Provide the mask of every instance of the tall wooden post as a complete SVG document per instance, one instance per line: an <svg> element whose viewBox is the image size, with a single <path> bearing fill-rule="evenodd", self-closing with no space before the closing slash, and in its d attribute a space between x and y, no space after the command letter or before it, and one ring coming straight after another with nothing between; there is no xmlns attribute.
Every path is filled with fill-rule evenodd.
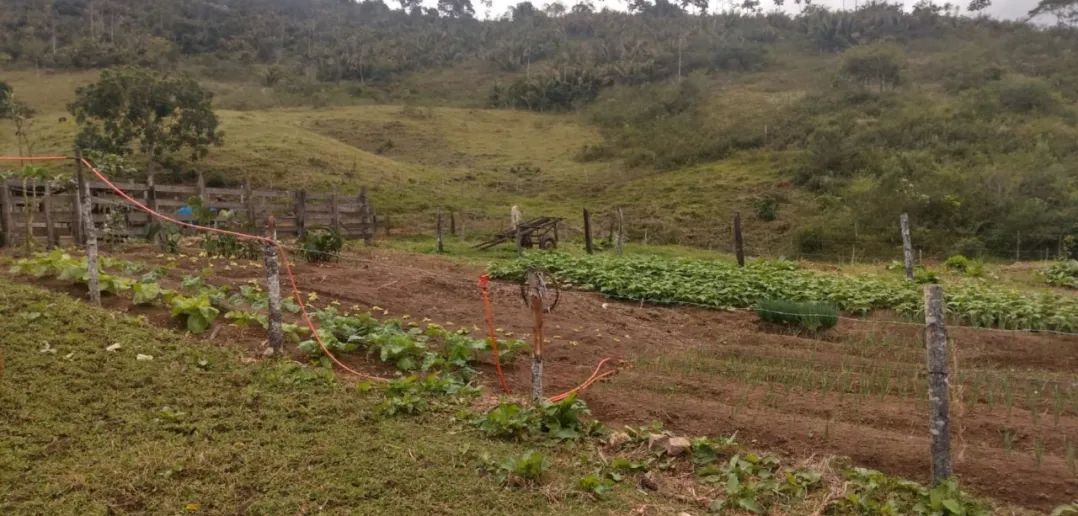
<svg viewBox="0 0 1078 516"><path fill-rule="evenodd" d="M11 197L10 190L6 179L0 179L0 224L3 230L3 246L10 248L15 247L16 235L17 233L14 227L13 218L13 203Z"/></svg>
<svg viewBox="0 0 1078 516"><path fill-rule="evenodd" d="M442 224L442 215L441 208L438 208L436 216L437 247L437 253L444 253L443 237Z"/></svg>
<svg viewBox="0 0 1078 516"><path fill-rule="evenodd" d="M334 186L331 196L331 227L336 231L341 231L341 220L339 200L337 189Z"/></svg>
<svg viewBox="0 0 1078 516"><path fill-rule="evenodd" d="M199 199L202 203L204 207L208 208L210 207L207 201L205 180L203 172L201 170L197 172L196 194Z"/></svg>
<svg viewBox="0 0 1078 516"><path fill-rule="evenodd" d="M624 226L624 216L622 208L619 207L617 210L617 253L619 256L623 256L624 234L625 229Z"/></svg>
<svg viewBox="0 0 1078 516"><path fill-rule="evenodd" d="M927 354L929 389L931 457L932 461L932 480L934 485L946 480L952 476L950 452L949 399L949 383L947 337L944 320L944 295L942 287L938 285L926 285L924 289L925 313L925 339Z"/></svg>
<svg viewBox="0 0 1078 516"><path fill-rule="evenodd" d="M457 226L455 218L455 212L451 211L449 213L450 231L450 235L455 236L457 235Z"/></svg>
<svg viewBox="0 0 1078 516"><path fill-rule="evenodd" d="M46 243L47 250L51 250L58 245L58 239L53 221L51 191L51 180L46 179L44 186L44 196L42 201L46 228Z"/></svg>
<svg viewBox="0 0 1078 516"><path fill-rule="evenodd" d="M376 227L376 215L374 211L370 206L369 199L367 193L367 189L365 186L361 188L359 199L361 216L363 225L366 228L364 236L365 245L372 245L374 234ZM388 238L390 230L388 218L385 218L385 233Z"/></svg>
<svg viewBox="0 0 1078 516"><path fill-rule="evenodd" d="M89 183L83 176L83 169L77 167L78 182L82 187L82 209L83 231L87 256L88 282L89 296L93 303L100 305L100 292L98 262L98 247L92 207L93 203L91 187ZM78 156L81 162L81 151Z"/></svg>
<svg viewBox="0 0 1078 516"><path fill-rule="evenodd" d="M1021 261L1021 233L1019 230L1016 234L1016 240L1015 261L1017 262Z"/></svg>
<svg viewBox="0 0 1078 516"><path fill-rule="evenodd" d="M83 232L84 224L82 216L82 193L84 180L82 171L83 167L81 150L76 147L75 152L76 156L75 161L75 190L72 196L73 202L72 210L73 214L73 221L71 224L71 231L73 240L75 246L83 246L85 243L84 230Z"/></svg>
<svg viewBox="0 0 1078 516"><path fill-rule="evenodd" d="M531 371L532 387L532 399L537 403L541 400L543 388L542 384L543 378L543 348L544 342L543 325L544 309L542 295L543 279L538 271L529 271L528 276L529 303L533 316L533 338Z"/></svg>
<svg viewBox="0 0 1078 516"><path fill-rule="evenodd" d="M257 217L255 208L253 191L249 177L245 179L244 186L244 199L245 209L248 221L253 231L257 227Z"/></svg>
<svg viewBox="0 0 1078 516"><path fill-rule="evenodd" d="M903 241L904 255L905 272L907 280L912 281L914 277L913 270L913 253L911 240L908 214L903 212L900 216L901 233Z"/></svg>
<svg viewBox="0 0 1078 516"><path fill-rule="evenodd" d="M295 192L295 213L297 237L300 241L304 238L306 233L306 190L301 190Z"/></svg>
<svg viewBox="0 0 1078 516"><path fill-rule="evenodd" d="M745 260L743 236L742 234L740 212L735 212L733 224L734 228L735 252L738 265L741 267L745 267Z"/></svg>
<svg viewBox="0 0 1078 516"><path fill-rule="evenodd" d="M281 305L281 294L279 278L278 247L273 243L266 242L264 248L264 266L267 277L268 307L268 335L269 347L267 353L272 355L279 356L283 354L284 339L282 326ZM274 217L269 215L266 226L266 237L272 240L276 241L276 230Z"/></svg>
<svg viewBox="0 0 1078 516"><path fill-rule="evenodd" d="M586 207L583 211L584 228L585 246L586 252L589 254L593 254L593 245L591 231L590 215Z"/></svg>

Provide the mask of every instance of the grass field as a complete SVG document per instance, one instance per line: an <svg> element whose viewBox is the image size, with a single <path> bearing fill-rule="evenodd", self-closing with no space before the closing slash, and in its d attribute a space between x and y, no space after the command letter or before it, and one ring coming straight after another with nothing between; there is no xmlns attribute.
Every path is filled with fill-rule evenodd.
<svg viewBox="0 0 1078 516"><path fill-rule="evenodd" d="M353 382L293 363L254 362L231 350L194 341L126 316L91 308L68 297L0 280L0 329L6 337L2 347L4 364L0 387L0 486L0 511L4 514L233 514L239 512L262 514L602 514L626 511L639 504L658 504L671 510L678 504L646 499L631 489L620 489L598 501L566 494L577 478L588 473L588 449L540 448L553 463L545 489L505 489L475 471L476 457L485 452L499 459L522 454L524 446L484 439L442 415L403 420L374 418L375 392L363 393Z"/></svg>
<svg viewBox="0 0 1078 516"><path fill-rule="evenodd" d="M240 182L249 177L257 185L294 189L358 191L361 186L369 187L378 212L390 216L397 229L412 231L432 229L436 208L454 211L473 228L490 232L507 223L509 206L520 205L526 216L547 215L569 217L578 228L581 208L588 207L603 225L618 206L624 208L632 236L641 241L647 233L653 244L660 235L667 244L692 241L705 246L728 240L733 213L741 210L746 230L761 236L753 245L779 249L791 243L783 234L793 226L806 201L798 195L781 193L781 164L752 155L663 174L646 168L628 168L616 161L580 162L574 158L584 146L603 142L598 130L574 114L551 115L519 111L425 106L407 103L391 105L353 105L235 110L217 108L226 144L212 149L205 161L190 165L205 171L210 181ZM65 73L14 71L0 76L15 88L17 98L37 109L32 131L36 154L69 154L77 127L66 108L78 86L95 79L97 72ZM759 222L752 214L754 200L760 193L780 193L786 198L776 222ZM204 81L222 95L262 95L253 85ZM17 155L13 129L0 127L0 154ZM740 109L768 101L748 99Z"/></svg>

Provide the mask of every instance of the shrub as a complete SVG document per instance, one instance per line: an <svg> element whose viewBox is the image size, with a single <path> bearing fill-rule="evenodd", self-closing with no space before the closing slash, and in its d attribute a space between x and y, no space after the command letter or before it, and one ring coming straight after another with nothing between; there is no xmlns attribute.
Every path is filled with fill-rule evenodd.
<svg viewBox="0 0 1078 516"><path fill-rule="evenodd" d="M766 222L770 222L776 220L778 217L778 208L779 200L773 195L765 195L755 199L754 203L756 211L756 215L759 220Z"/></svg>
<svg viewBox="0 0 1078 516"><path fill-rule="evenodd" d="M331 228L319 228L309 230L300 242L300 253L307 262L325 262L339 256L339 253L343 247L343 238L338 230Z"/></svg>
<svg viewBox="0 0 1078 516"><path fill-rule="evenodd" d="M833 328L839 321L839 310L834 305L823 303L785 301L787 300L764 300L757 303L756 308L757 314L762 320L773 323L802 327L811 331Z"/></svg>
<svg viewBox="0 0 1078 516"><path fill-rule="evenodd" d="M978 277L983 275L983 263L977 260L971 260L962 255L955 255L949 257L944 263L944 267L949 271L962 273L971 277Z"/></svg>

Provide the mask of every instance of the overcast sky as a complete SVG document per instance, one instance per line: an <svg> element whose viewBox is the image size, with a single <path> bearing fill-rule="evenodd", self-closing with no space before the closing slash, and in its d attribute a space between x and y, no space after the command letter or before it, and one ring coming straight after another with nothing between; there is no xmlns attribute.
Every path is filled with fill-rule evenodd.
<svg viewBox="0 0 1078 516"><path fill-rule="evenodd" d="M993 0L991 5L985 12L993 17L1012 19L1023 17L1037 4L1037 0ZM853 9L855 0L814 0L815 4L838 9L845 8ZM490 15L496 17L505 13L511 5L515 5L519 0L494 0ZM627 2L620 0L591 0L597 9L607 7L620 10L625 9ZM483 17L485 8L479 0L472 0L478 15ZM798 12L799 7L793 4L793 0L786 0L787 11L794 13ZM721 10L722 0L711 0L712 11ZM537 7L541 7L551 0L531 0ZM918 0L902 0L909 10ZM958 3L964 8L969 0L949 0ZM560 0L569 7L578 0ZM773 7L772 0L762 0L765 6ZM947 0L935 0L939 4L945 4ZM424 3L435 3L432 1Z"/></svg>

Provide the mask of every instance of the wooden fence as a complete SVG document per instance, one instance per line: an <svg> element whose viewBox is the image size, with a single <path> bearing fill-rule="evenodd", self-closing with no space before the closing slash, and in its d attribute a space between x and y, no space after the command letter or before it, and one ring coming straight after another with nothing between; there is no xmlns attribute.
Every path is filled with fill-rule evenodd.
<svg viewBox="0 0 1078 516"><path fill-rule="evenodd" d="M200 182L196 185L149 185L127 182L114 182L116 186L132 197L161 213L185 222L194 222L193 216L177 214L179 209L189 204L191 197L202 199L203 205L216 210L231 210L246 232L262 235L268 215L274 215L278 235L290 235L301 238L310 227L330 227L338 229L345 238L362 239L369 243L373 238L377 221L375 211L370 205L365 187L358 196L327 193L251 189L249 184L241 188L210 188ZM46 185L43 181L7 179L0 189L0 244L11 247L24 243L27 237L27 222L31 223L31 238L45 240L49 246L83 242L79 229L82 216L77 207L82 199L75 180L54 181ZM147 234L150 216L119 196L102 181L88 181L92 199L94 224L101 230L107 229L111 237L139 237Z"/></svg>

